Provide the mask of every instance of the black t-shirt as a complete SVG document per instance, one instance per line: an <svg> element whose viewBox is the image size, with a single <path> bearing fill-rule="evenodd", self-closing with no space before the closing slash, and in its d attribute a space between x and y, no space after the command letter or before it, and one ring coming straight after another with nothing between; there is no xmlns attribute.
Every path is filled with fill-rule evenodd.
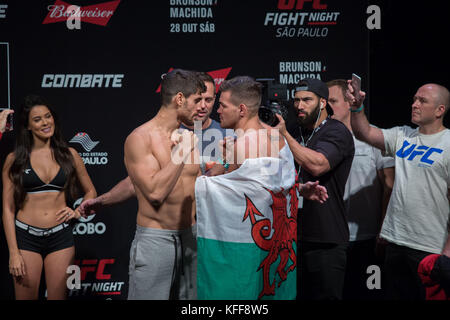
<svg viewBox="0 0 450 320"><path fill-rule="evenodd" d="M299 239L305 241L327 243L334 243L338 244L347 243L349 239L349 232L348 225L345 213L345 204L343 198L345 189L345 185L350 171L354 153L354 141L351 133L342 122L329 118L312 136L306 146L311 149L321 153L326 157L329 162L331 170L319 177L314 176L302 168L300 172L300 178L303 183L310 181L314 181L319 180L319 184L325 186L329 196L326 202L322 204L318 202L304 199L303 208L299 209L298 215L299 229ZM301 143L301 136L299 135L296 140ZM305 136L305 142L309 138Z"/></svg>

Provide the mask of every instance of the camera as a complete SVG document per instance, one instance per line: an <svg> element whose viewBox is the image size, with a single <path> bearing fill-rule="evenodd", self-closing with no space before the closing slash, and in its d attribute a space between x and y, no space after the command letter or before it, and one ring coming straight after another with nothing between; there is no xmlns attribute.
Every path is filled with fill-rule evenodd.
<svg viewBox="0 0 450 320"><path fill-rule="evenodd" d="M275 101L272 101L268 106L262 105L259 109L258 113L260 120L269 125L273 127L277 125L278 125L279 121L277 117L276 118L276 114L278 114L282 116L284 120L287 120L287 116L288 112L286 107L282 105Z"/></svg>
<svg viewBox="0 0 450 320"><path fill-rule="evenodd" d="M264 105L261 105L258 111L258 114L261 121L273 127L278 125L279 121L275 114L281 115L286 122L288 114L288 108L282 103L287 101L287 86L280 84L276 84L272 81L275 79L255 79L262 83L266 83L265 87L263 91L263 101L265 101Z"/></svg>

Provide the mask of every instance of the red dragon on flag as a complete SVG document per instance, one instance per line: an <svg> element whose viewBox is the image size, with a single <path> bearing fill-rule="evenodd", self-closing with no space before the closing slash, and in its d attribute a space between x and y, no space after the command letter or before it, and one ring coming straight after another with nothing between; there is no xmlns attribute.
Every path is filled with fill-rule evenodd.
<svg viewBox="0 0 450 320"><path fill-rule="evenodd" d="M263 269L263 289L260 293L258 299L266 295L275 295L275 289L276 283L274 278L270 284L270 267L280 256L280 260L275 274L278 274L281 280L278 284L278 288L287 277L289 272L294 271L297 265L296 254L293 247L293 242L297 242L297 218L298 198L297 193L298 183L289 190L290 200L290 217L287 213L287 198L283 190L277 193L265 188L271 195L273 200L271 207L273 215L273 223L268 218L257 220L255 216L264 216L253 203L249 197L245 194L246 204L246 210L243 218L243 222L249 217L252 224L252 237L257 246L268 253L267 257L262 261L257 270ZM286 268L290 258L293 264ZM274 231L272 236L269 240L272 228Z"/></svg>

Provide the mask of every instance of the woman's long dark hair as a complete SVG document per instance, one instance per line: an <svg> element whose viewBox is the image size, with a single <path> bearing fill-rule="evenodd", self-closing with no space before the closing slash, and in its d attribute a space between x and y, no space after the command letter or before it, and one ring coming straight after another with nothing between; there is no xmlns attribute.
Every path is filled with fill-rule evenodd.
<svg viewBox="0 0 450 320"><path fill-rule="evenodd" d="M14 199L16 210L22 209L27 195L23 187L23 183L22 179L23 173L30 160L30 156L34 141L31 131L28 129L29 115L32 108L39 105L43 105L47 107L52 115L54 120L54 133L50 140L50 145L53 156L64 172L67 178L63 189L66 197L66 202L70 199L76 199L79 184L75 170L74 161L73 157L66 142L63 137L57 116L53 109L39 96L35 95L29 95L24 98L21 111L19 114L19 120L14 153L15 158L10 169L9 174L14 186Z"/></svg>

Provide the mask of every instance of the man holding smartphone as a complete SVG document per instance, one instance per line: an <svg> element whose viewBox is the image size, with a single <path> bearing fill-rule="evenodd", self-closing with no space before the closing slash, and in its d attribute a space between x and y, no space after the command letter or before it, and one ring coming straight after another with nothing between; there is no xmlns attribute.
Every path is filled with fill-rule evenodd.
<svg viewBox="0 0 450 320"><path fill-rule="evenodd" d="M350 234L350 239L347 255L347 264L343 300L366 300L381 299L383 290L370 290L367 286L367 268L371 265L380 265L384 246L384 242L379 240L379 235L394 181L394 159L390 157L383 157L380 150L354 138L355 153L345 190L344 199L347 205L347 216ZM351 114L349 101L346 97L347 81L343 79L335 79L326 83L329 89L329 103L335 113L332 118L341 121L351 132Z"/></svg>
<svg viewBox="0 0 450 320"><path fill-rule="evenodd" d="M14 113L14 110L10 109L5 109L1 111L0 112L0 139L1 139L4 132L12 130L12 128L10 127L8 127L7 123L8 117Z"/></svg>
<svg viewBox="0 0 450 320"><path fill-rule="evenodd" d="M421 86L414 95L411 110L411 121L417 128L406 126L396 127L389 129L380 129L370 125L363 111L364 91L358 91L359 99L355 95L355 89L349 79L347 95L351 103L351 125L356 138L380 149L385 156L392 156L395 160L395 181L380 236L388 241L385 258L386 292L388 300L424 300L425 290L418 276L417 271L420 261L430 254L442 254L450 257L450 206L450 130L444 127L443 120L450 107L450 95L448 89L440 85L431 83Z"/></svg>

